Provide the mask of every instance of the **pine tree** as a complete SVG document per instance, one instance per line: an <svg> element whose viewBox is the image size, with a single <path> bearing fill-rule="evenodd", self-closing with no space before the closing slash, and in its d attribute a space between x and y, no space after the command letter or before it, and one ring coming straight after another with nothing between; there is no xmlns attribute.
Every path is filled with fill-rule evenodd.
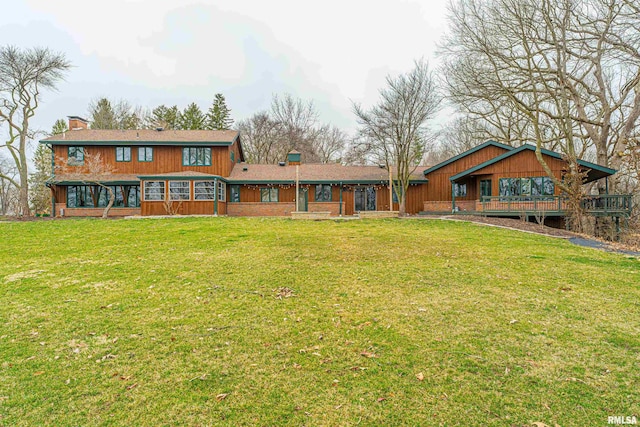
<svg viewBox="0 0 640 427"><path fill-rule="evenodd" d="M182 113L179 121L180 129L185 130L195 130L204 129L206 122L206 118L197 104L191 102L185 109Z"/></svg>
<svg viewBox="0 0 640 427"><path fill-rule="evenodd" d="M101 98L90 106L90 113L91 129L117 129L118 127L115 112L110 101L106 98Z"/></svg>
<svg viewBox="0 0 640 427"><path fill-rule="evenodd" d="M217 93L214 98L213 104L208 111L207 116L207 129L214 130L229 130L234 122L230 115L231 111L226 104L223 94Z"/></svg>
<svg viewBox="0 0 640 427"><path fill-rule="evenodd" d="M61 134L67 131L68 129L68 125L66 120L62 119L58 119L54 124L52 128L51 134L50 136Z"/></svg>
<svg viewBox="0 0 640 427"><path fill-rule="evenodd" d="M36 215L51 214L51 192L46 185L47 181L52 178L52 153L48 147L43 144L38 144L34 154L33 163L35 167L35 172L30 175L29 180L31 208ZM60 134L68 130L67 122L63 119L59 119L55 123L52 128L50 135L55 135Z"/></svg>
<svg viewBox="0 0 640 427"><path fill-rule="evenodd" d="M167 129L179 129L179 123L181 114L177 106L167 107L164 105L160 105L152 110L149 119L148 127L152 129L160 128Z"/></svg>

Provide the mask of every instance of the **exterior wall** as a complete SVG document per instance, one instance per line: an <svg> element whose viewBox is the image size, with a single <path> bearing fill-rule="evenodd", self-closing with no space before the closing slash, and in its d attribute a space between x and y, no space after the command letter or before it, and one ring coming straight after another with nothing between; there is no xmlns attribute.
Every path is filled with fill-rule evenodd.
<svg viewBox="0 0 640 427"><path fill-rule="evenodd" d="M181 215L214 215L214 201L188 201L184 200L181 204L176 201L172 202L176 204L177 210L176 214ZM140 215L144 216L165 215L169 214L165 207L164 202L158 201L141 201ZM226 215L226 202L218 202L218 215Z"/></svg>
<svg viewBox="0 0 640 427"><path fill-rule="evenodd" d="M240 202L254 202L261 203L260 188L266 188L266 186L262 186L258 187L253 186L249 187L242 185L240 188ZM281 203L293 203L295 199L295 185L288 188L284 188L278 188L278 201ZM227 192L229 192L229 186L234 184L232 183L227 184Z"/></svg>
<svg viewBox="0 0 640 427"><path fill-rule="evenodd" d="M241 202L239 203L229 203L227 207L227 214L230 216L289 216L295 209L295 202Z"/></svg>
<svg viewBox="0 0 640 427"><path fill-rule="evenodd" d="M428 184L424 184L409 185L405 204L406 214L416 214L423 210L424 202L428 197ZM378 210L389 211L389 189L385 186L384 188L380 188L377 192L377 200ZM393 203L393 211L399 211L399 203Z"/></svg>
<svg viewBox="0 0 640 427"><path fill-rule="evenodd" d="M340 202L308 202L308 212L330 212L331 216L340 216ZM342 211L344 216L344 201L342 204Z"/></svg>
<svg viewBox="0 0 640 427"><path fill-rule="evenodd" d="M495 146L490 145L482 149L445 166L425 176L429 181L426 185L426 190L424 197L421 201L452 201L450 177L493 158L506 152L506 150ZM471 192L469 182L467 185L467 197L456 197L456 200L474 200L476 197L476 191Z"/></svg>
<svg viewBox="0 0 640 427"><path fill-rule="evenodd" d="M182 146L153 146L153 160L149 162L139 162L137 146L132 146L131 153L131 162L115 162L116 146L84 146L85 160L87 155L100 155L104 163L112 166L115 174L155 174L188 171L194 171L217 175L225 177L230 175L233 165L230 160L230 146L211 146L212 157L210 166L182 166ZM68 146L55 145L54 149L56 166L62 166L70 173L82 173L87 171L81 166L67 166ZM128 146L124 144L120 146Z"/></svg>
<svg viewBox="0 0 640 427"><path fill-rule="evenodd" d="M104 211L104 208L67 208L65 203L55 203L55 216L74 217L101 217ZM117 217L139 215L141 211L140 208L111 208L108 217ZM64 216L62 214L64 210Z"/></svg>
<svg viewBox="0 0 640 427"><path fill-rule="evenodd" d="M452 210L452 204L451 200L447 201L427 201L423 202L423 211L428 212L445 212L450 213ZM456 207L461 211L482 211L482 206L480 202L475 200L460 200L456 199Z"/></svg>
<svg viewBox="0 0 640 427"><path fill-rule="evenodd" d="M479 194L480 179L492 179L492 195L499 196L499 178L513 178L543 176L548 176L535 156L535 152L530 150L525 150L506 159L477 171L474 175L482 175L482 178L478 177L474 179L478 193ZM549 156L544 156L546 162L553 172L556 178L561 179L563 171L566 167L566 162ZM562 191L555 185L555 195L559 195Z"/></svg>

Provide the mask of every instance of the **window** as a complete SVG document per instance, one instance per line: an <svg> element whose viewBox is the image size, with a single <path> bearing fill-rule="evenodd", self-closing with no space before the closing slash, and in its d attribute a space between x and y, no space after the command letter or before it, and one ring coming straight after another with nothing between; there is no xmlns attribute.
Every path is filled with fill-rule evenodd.
<svg viewBox="0 0 640 427"><path fill-rule="evenodd" d="M226 191L225 184L224 182L218 182L218 200L221 201L225 201L225 195Z"/></svg>
<svg viewBox="0 0 640 427"><path fill-rule="evenodd" d="M235 163L235 154L232 150L230 153L230 159L232 163Z"/></svg>
<svg viewBox="0 0 640 427"><path fill-rule="evenodd" d="M108 190L101 186L95 185L80 185L76 186L67 186L67 207L72 208L79 208L106 207L109 201L109 194ZM118 186L108 186L114 193L115 198L113 207L140 207L140 189L139 185L120 185Z"/></svg>
<svg viewBox="0 0 640 427"><path fill-rule="evenodd" d="M330 202L332 199L332 190L331 185L325 184L317 184L315 187L315 202Z"/></svg>
<svg viewBox="0 0 640 427"><path fill-rule="evenodd" d="M190 188L189 181L169 181L169 195L170 200L190 200Z"/></svg>
<svg viewBox="0 0 640 427"><path fill-rule="evenodd" d="M463 197L467 196L467 184L459 184L455 183L454 186L454 193L455 197Z"/></svg>
<svg viewBox="0 0 640 427"><path fill-rule="evenodd" d="M240 185L230 185L230 202L240 202Z"/></svg>
<svg viewBox="0 0 640 427"><path fill-rule="evenodd" d="M480 193L481 197L487 197L492 195L492 184L491 180L481 180L480 183Z"/></svg>
<svg viewBox="0 0 640 427"><path fill-rule="evenodd" d="M153 161L153 147L138 147L138 161L141 162L149 162Z"/></svg>
<svg viewBox="0 0 640 427"><path fill-rule="evenodd" d="M275 188L272 187L268 188L261 188L260 191L261 198L261 202L278 202L278 188Z"/></svg>
<svg viewBox="0 0 640 427"><path fill-rule="evenodd" d="M149 201L163 201L165 198L165 181L144 181L144 200Z"/></svg>
<svg viewBox="0 0 640 427"><path fill-rule="evenodd" d="M399 199L398 195L396 191L396 187L394 184L392 187L392 202L395 203L399 203ZM402 189L400 189L400 194L402 194Z"/></svg>
<svg viewBox="0 0 640 427"><path fill-rule="evenodd" d="M119 162L130 162L131 160L131 147L116 147L116 161Z"/></svg>
<svg viewBox="0 0 640 427"><path fill-rule="evenodd" d="M554 183L550 177L528 177L526 178L501 178L499 181L499 196L530 196L553 195L555 191Z"/></svg>
<svg viewBox="0 0 640 427"><path fill-rule="evenodd" d="M74 146L68 146L68 165L84 165L84 147Z"/></svg>
<svg viewBox="0 0 640 427"><path fill-rule="evenodd" d="M211 166L211 147L184 147L183 150L183 166Z"/></svg>
<svg viewBox="0 0 640 427"><path fill-rule="evenodd" d="M215 192L214 181L194 181L194 200L214 200L215 196Z"/></svg>

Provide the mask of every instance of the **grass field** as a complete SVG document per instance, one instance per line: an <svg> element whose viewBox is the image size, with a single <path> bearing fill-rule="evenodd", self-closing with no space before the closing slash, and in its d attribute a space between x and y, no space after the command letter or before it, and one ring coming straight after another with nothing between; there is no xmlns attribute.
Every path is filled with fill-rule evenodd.
<svg viewBox="0 0 640 427"><path fill-rule="evenodd" d="M189 218L161 220L69 220L0 224L0 426L168 425L286 425L529 426L537 422L552 426L607 426L607 416L640 414L640 260L573 246L563 240L463 223L432 220L403 220L303 222L273 219Z"/></svg>

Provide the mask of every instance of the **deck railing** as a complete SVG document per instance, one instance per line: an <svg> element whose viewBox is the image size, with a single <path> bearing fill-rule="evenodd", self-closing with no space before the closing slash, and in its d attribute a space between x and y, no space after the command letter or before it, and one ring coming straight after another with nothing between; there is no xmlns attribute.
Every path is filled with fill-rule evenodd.
<svg viewBox="0 0 640 427"><path fill-rule="evenodd" d="M482 211L490 213L549 213L560 214L565 213L568 209L568 198L564 196L485 196L481 198ZM632 195L597 195L595 196L586 196L582 198L581 203L583 210L587 213L595 215L630 215L632 208Z"/></svg>

